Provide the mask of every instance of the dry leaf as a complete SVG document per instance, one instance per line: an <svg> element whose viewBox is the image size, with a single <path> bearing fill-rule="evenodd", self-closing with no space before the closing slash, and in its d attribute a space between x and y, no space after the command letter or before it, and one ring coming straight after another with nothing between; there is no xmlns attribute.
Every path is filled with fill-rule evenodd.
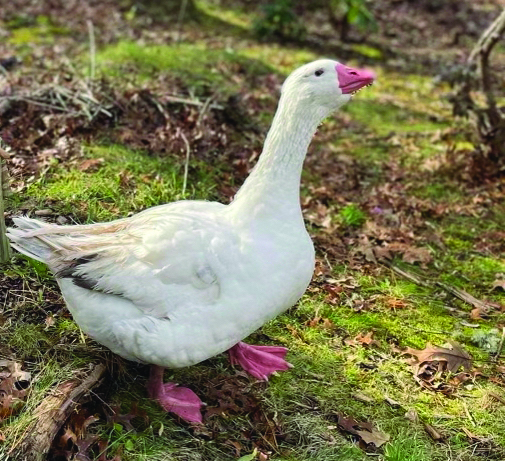
<svg viewBox="0 0 505 461"><path fill-rule="evenodd" d="M365 422L359 422L351 417L345 417L342 413L337 413L338 419L338 427L342 430L358 437L366 444L374 444L378 448L390 440L390 436L374 428L371 423Z"/></svg>
<svg viewBox="0 0 505 461"><path fill-rule="evenodd" d="M367 444L372 443L378 448L390 440L390 436L387 434L372 428L372 432L358 430L357 435L362 438L363 441Z"/></svg>
<svg viewBox="0 0 505 461"><path fill-rule="evenodd" d="M5 360L0 360L0 369L6 369L6 371L0 371L0 421L17 413L23 404L25 398L30 384L31 378L30 373L21 370L22 366L18 362Z"/></svg>
<svg viewBox="0 0 505 461"><path fill-rule="evenodd" d="M361 345L366 346L376 346L380 347L380 343L378 340L374 340L372 337L374 333L373 331L369 331L369 332L365 334L361 333L357 335L354 339L348 339L344 340L344 344L351 346Z"/></svg>
<svg viewBox="0 0 505 461"><path fill-rule="evenodd" d="M441 362L445 363L444 369L455 374L461 366L467 371L471 370L472 358L456 341L450 341L452 349L440 347L434 347L429 342L424 350L416 350L409 347L402 353L412 355L418 360L412 364L417 371L419 370L421 366L427 362Z"/></svg>
<svg viewBox="0 0 505 461"><path fill-rule="evenodd" d="M413 409L409 409L404 415L406 419L412 422L416 423L419 421L419 417L417 411Z"/></svg>
<svg viewBox="0 0 505 461"><path fill-rule="evenodd" d="M92 159L87 159L80 163L78 167L79 170L83 172L92 172L98 170L100 166L104 163L104 158L90 158Z"/></svg>
<svg viewBox="0 0 505 461"><path fill-rule="evenodd" d="M336 326L330 319L317 316L310 320L306 322L305 321L305 325L311 327L316 327L329 331L333 331L337 328Z"/></svg>

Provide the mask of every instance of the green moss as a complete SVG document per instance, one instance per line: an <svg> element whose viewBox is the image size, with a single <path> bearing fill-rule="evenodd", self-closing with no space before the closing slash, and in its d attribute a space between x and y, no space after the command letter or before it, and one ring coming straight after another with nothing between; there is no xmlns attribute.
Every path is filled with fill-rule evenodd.
<svg viewBox="0 0 505 461"><path fill-rule="evenodd" d="M86 173L75 166L68 170L61 167L56 167L43 177L28 187L26 194L37 207L47 207L47 201L51 202L51 208L60 213L77 215L85 222L108 220L153 206L184 198L212 198L212 189L216 186L212 176L212 169L200 162L193 161L188 181L188 192L182 197L183 165L169 157L162 159L149 156L144 153L127 149L117 145L90 146L85 148L85 154L87 158L99 160L96 171ZM19 198L14 202L14 207L21 206L24 202Z"/></svg>
<svg viewBox="0 0 505 461"><path fill-rule="evenodd" d="M383 55L382 51L377 48L368 45L360 44L354 44L350 46L352 50L366 57L374 59L379 59L377 60L383 59Z"/></svg>
<svg viewBox="0 0 505 461"><path fill-rule="evenodd" d="M14 45L26 45L44 43L53 43L55 35L67 35L71 32L67 28L54 25L47 16L38 16L35 20L33 25L23 25L28 24L32 22L20 21L11 21L8 25L12 30L8 42Z"/></svg>
<svg viewBox="0 0 505 461"><path fill-rule="evenodd" d="M433 131L441 128L446 125L433 122L428 115L413 110L409 110L391 103L377 102L358 98L351 104L346 105L343 110L351 115L357 121L367 126L380 135L387 135L391 133L402 132L418 132Z"/></svg>
<svg viewBox="0 0 505 461"><path fill-rule="evenodd" d="M187 86L201 87L207 85L220 85L220 89L224 91L232 91L235 86L232 76L242 73L248 76L262 75L273 71L269 67L259 61L246 57L231 50L213 50L197 44L161 45L141 45L136 43L122 41L105 48L97 54L97 62L104 74L119 77L128 73L129 77L144 80L153 78L155 74L162 73L181 78Z"/></svg>

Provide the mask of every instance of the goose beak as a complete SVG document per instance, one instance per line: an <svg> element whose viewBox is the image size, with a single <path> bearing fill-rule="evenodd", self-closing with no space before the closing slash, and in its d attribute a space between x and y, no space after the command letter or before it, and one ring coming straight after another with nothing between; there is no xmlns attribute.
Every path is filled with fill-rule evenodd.
<svg viewBox="0 0 505 461"><path fill-rule="evenodd" d="M372 84L376 77L373 72L365 69L355 69L339 63L336 66L336 70L340 88L343 94L356 94L361 89Z"/></svg>

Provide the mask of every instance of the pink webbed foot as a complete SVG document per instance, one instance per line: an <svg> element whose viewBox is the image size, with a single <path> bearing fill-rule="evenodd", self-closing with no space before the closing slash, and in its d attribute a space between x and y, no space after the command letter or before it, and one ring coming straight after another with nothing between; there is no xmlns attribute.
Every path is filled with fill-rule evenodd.
<svg viewBox="0 0 505 461"><path fill-rule="evenodd" d="M174 383L163 383L163 375L164 367L151 366L150 377L147 383L148 396L154 399L168 412L174 413L186 421L192 423L202 423L202 419L201 408L203 404L199 398L192 390L183 387L179 387Z"/></svg>
<svg viewBox="0 0 505 461"><path fill-rule="evenodd" d="M269 376L276 371L285 371L293 366L283 358L286 356L288 349L284 347L254 345L250 345L243 342L240 342L228 350L229 358L232 365L239 365L247 372L257 379L267 381Z"/></svg>

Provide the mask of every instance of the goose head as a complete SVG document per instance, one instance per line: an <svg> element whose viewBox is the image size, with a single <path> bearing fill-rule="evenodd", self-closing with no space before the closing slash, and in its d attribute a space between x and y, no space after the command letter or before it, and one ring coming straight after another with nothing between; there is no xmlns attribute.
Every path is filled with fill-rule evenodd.
<svg viewBox="0 0 505 461"><path fill-rule="evenodd" d="M333 60L324 59L309 63L295 70L285 81L282 90L283 99L300 102L306 110L311 109L320 114L323 118L349 101L355 93L365 86L372 84L375 79L374 73L368 70L352 68Z"/></svg>

